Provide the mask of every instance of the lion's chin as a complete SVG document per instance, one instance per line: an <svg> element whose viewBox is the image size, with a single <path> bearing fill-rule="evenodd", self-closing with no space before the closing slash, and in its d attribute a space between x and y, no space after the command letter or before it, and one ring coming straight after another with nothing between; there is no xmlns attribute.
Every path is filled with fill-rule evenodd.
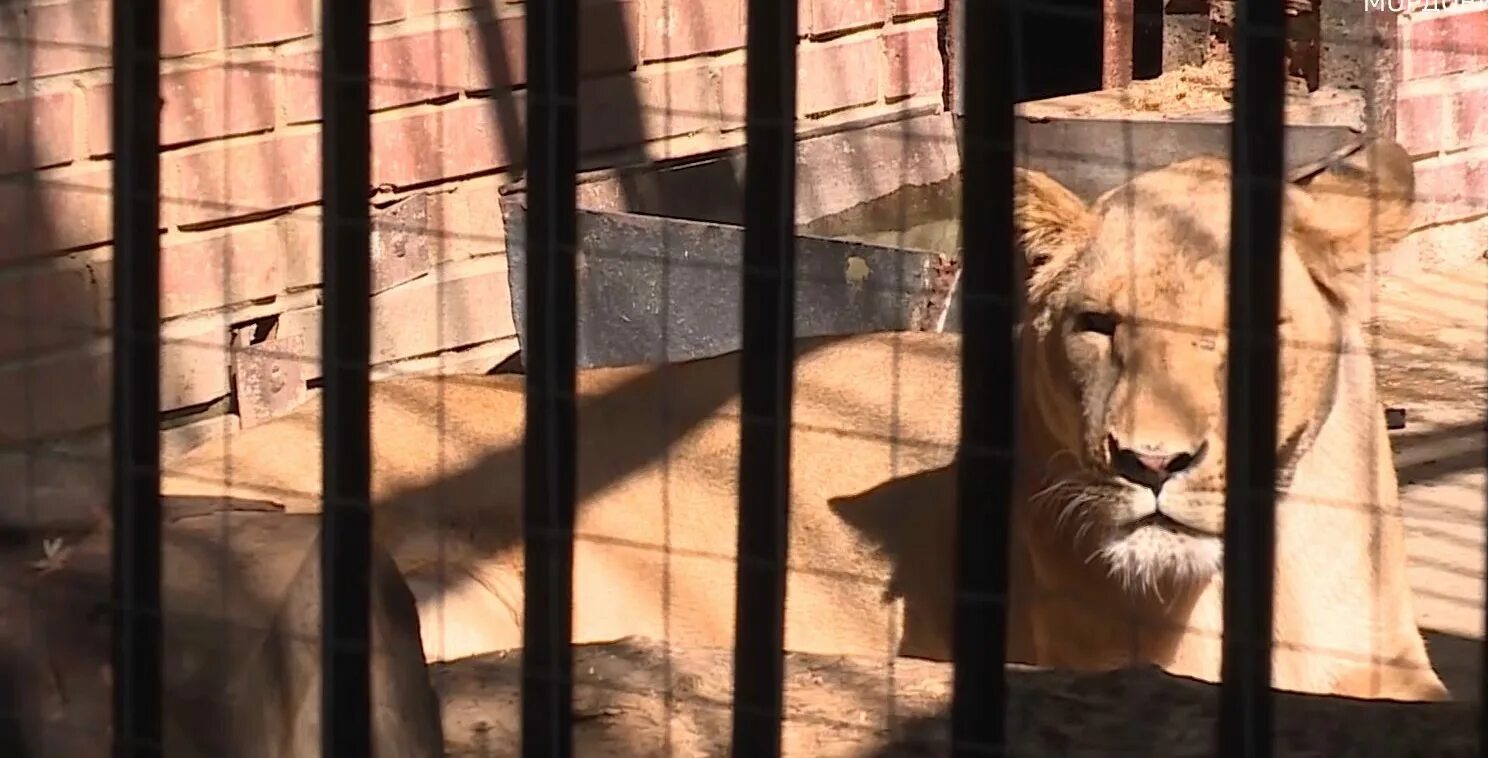
<svg viewBox="0 0 1488 758"><path fill-rule="evenodd" d="M1111 576L1129 590L1161 593L1164 589L1191 586L1205 582L1221 572L1223 543L1220 537L1197 533L1163 521L1144 519L1116 532L1097 552L1095 559L1105 566Z"/></svg>

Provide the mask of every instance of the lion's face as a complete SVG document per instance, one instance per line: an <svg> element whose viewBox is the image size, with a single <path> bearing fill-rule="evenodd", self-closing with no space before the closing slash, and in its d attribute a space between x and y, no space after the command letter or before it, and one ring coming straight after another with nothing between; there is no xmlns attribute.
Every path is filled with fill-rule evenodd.
<svg viewBox="0 0 1488 758"><path fill-rule="evenodd" d="M1225 490L1228 344L1226 336L1230 187L1228 162L1199 158L1140 176L1086 207L1047 177L1030 173L1020 177L1019 231L1030 262L1029 328L1025 332L1035 369L1029 387L1037 412L1057 447L1034 505L1083 560L1100 560L1115 577L1133 585L1206 579L1221 566ZM1336 385L1340 342L1352 319L1370 249L1368 198L1339 196L1339 190L1367 191L1367 174L1355 173L1365 154L1304 187L1288 187L1282 252L1277 452L1282 482L1328 412ZM1411 186L1410 164L1376 148L1375 171L1394 169L1382 186L1397 188L1393 222L1404 227Z"/></svg>

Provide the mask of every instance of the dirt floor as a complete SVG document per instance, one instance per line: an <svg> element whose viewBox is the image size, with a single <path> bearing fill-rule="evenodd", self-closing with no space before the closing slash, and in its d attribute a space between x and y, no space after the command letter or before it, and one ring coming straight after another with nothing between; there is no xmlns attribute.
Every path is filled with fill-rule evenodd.
<svg viewBox="0 0 1488 758"><path fill-rule="evenodd" d="M1485 338L1488 333L1488 262L1480 260L1450 270L1382 278L1379 288L1376 360L1383 397L1387 405L1406 409L1406 427L1392 433L1407 529L1419 620L1427 631L1433 660L1456 697L1476 699L1483 629L1485 504L1484 443L1485 395L1488 391Z"/></svg>
<svg viewBox="0 0 1488 758"><path fill-rule="evenodd" d="M1161 756L1165 758L1205 758L1214 755L1219 695L1217 686L1163 674L1155 668L1133 668L1093 675L1011 666L1007 667L1007 754L1022 756ZM730 754L732 650L670 650L652 640L629 638L610 644L575 647L573 753L584 756L721 756ZM782 753L793 758L877 758L948 755L951 670L947 664L911 659L900 660L892 676L898 685L889 698L880 690L886 674L878 661L852 657L786 654ZM1288 694L1275 697L1274 753L1295 758L1420 755L1477 756L1476 708L1466 703L1421 704ZM451 758L493 758L517 755L521 732L516 716L520 687L520 655L486 655L436 667L435 682L444 700L447 755Z"/></svg>

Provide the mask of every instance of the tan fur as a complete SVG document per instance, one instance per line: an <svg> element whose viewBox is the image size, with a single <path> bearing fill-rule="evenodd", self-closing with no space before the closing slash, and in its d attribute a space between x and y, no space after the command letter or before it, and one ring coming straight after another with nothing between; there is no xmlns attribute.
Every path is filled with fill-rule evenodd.
<svg viewBox="0 0 1488 758"><path fill-rule="evenodd" d="M1046 175L1019 172L1018 230L1028 261L1028 319L1020 337L1022 417L1013 523L1010 658L1027 663L1094 669L1144 662L1212 681L1219 674L1219 533L1223 525L1225 269L1229 195L1227 162L1201 158L1144 175L1087 207ZM1370 239L1392 241L1405 229L1411 194L1410 168L1387 146L1358 154L1305 186L1288 188L1284 259L1283 387L1279 425L1286 482L1278 505L1274 683L1284 689L1406 699L1445 697L1414 622L1391 457L1361 326ZM801 341L796 369L786 645L799 651L948 658L955 513L954 451L959 425L959 337L898 332ZM638 633L692 647L733 644L738 435L737 354L682 364L585 371L579 377L578 509L574 572L574 641L591 643ZM520 376L392 379L374 386L372 423L377 533L418 589L427 656L436 661L520 645L523 393ZM225 494L278 501L292 510L318 510L320 405L315 400L282 418L195 450L166 468L167 494ZM1152 510L1154 497L1113 474L1107 433L1130 445L1185 451L1207 441L1207 453L1165 486L1159 504L1173 521L1132 530L1129 521ZM1371 234L1357 200L1361 179L1378 178L1386 201ZM1111 336L1072 330L1087 310L1113 316Z"/></svg>

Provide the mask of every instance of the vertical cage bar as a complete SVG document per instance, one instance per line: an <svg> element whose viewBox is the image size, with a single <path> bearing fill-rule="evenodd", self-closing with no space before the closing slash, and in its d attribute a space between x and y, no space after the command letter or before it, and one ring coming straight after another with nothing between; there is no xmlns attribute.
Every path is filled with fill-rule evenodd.
<svg viewBox="0 0 1488 758"><path fill-rule="evenodd" d="M322 55L322 192L324 205L322 248L324 314L322 322L324 401L322 576L323 756L372 756L370 685L370 572L371 550L369 382L370 334L370 131L369 108L370 0L325 0L322 5L323 50Z"/></svg>
<svg viewBox="0 0 1488 758"><path fill-rule="evenodd" d="M1277 384L1278 380L1277 323L1279 309L1284 120L1284 4L1266 0L1241 0L1237 4L1232 139L1231 253L1229 258L1227 468L1225 527L1221 708L1218 733L1220 751L1223 756L1267 756L1272 750L1272 729L1270 685L1275 513Z"/></svg>
<svg viewBox="0 0 1488 758"><path fill-rule="evenodd" d="M113 664L113 754L117 756L155 756L162 755L161 528L159 416L160 396L159 146L160 0L114 1L113 6L113 143L116 147L111 195L116 266L114 284L111 448L113 461L112 503L114 528L112 548Z"/></svg>
<svg viewBox="0 0 1488 758"><path fill-rule="evenodd" d="M1013 38L1016 0L979 0L965 3L963 38L974 43L962 47L964 91L962 225L962 424L958 466L958 520L952 721L952 753L958 756L1002 754L1006 748L1004 715L1009 512L1004 506L1012 490L1018 384L1013 336L1022 302L1022 263L1013 246L1013 221L1015 60Z"/></svg>
<svg viewBox="0 0 1488 758"><path fill-rule="evenodd" d="M524 757L563 758L572 754L572 573L575 500L576 417L575 404L577 312L576 285L577 65L577 0L550 0L527 5L528 134L527 301L524 363L527 367L524 452L524 529L525 557L522 680L522 740Z"/></svg>
<svg viewBox="0 0 1488 758"><path fill-rule="evenodd" d="M797 3L774 0L750 0L747 12L746 53L746 150L742 287L741 428L732 755L765 757L780 755L783 708L784 613L790 468L790 436L794 351L796 36L798 25Z"/></svg>

